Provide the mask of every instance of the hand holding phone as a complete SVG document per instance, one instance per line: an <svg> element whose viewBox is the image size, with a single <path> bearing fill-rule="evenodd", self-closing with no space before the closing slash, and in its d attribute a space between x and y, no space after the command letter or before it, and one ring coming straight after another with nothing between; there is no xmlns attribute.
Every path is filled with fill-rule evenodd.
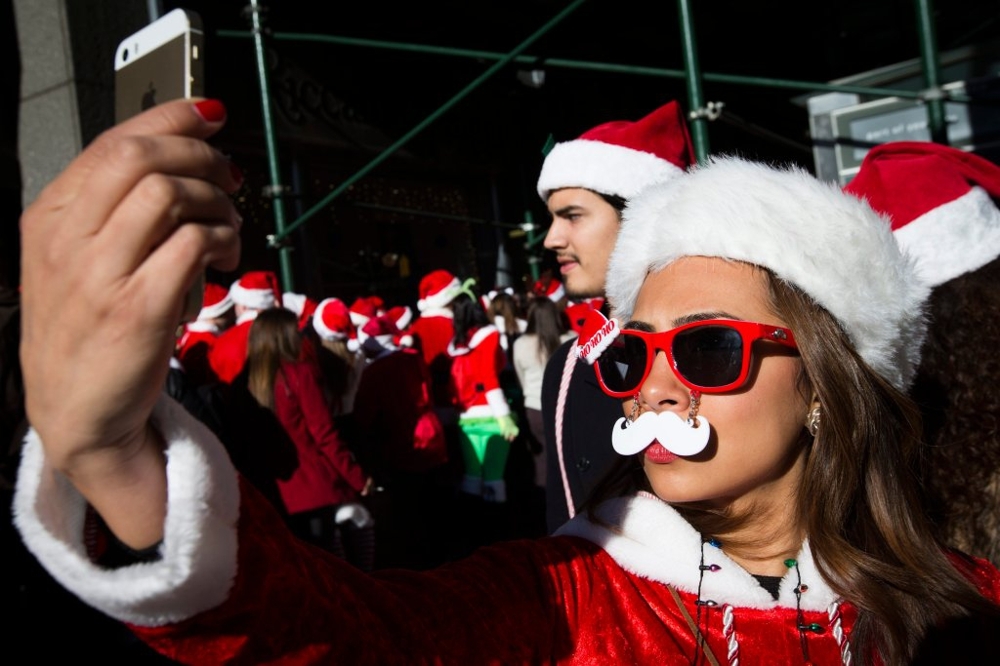
<svg viewBox="0 0 1000 666"><path fill-rule="evenodd" d="M204 38L201 19L194 11L175 9L120 42L115 54L115 115L117 124L159 103L174 99L203 96L203 80L204 76L203 51ZM201 274L185 297L182 321L193 321L201 310L205 275Z"/></svg>

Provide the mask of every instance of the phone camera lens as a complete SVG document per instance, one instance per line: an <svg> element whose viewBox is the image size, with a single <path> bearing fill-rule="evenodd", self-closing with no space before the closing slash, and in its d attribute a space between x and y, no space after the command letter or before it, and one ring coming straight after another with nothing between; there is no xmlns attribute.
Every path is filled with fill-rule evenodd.
<svg viewBox="0 0 1000 666"><path fill-rule="evenodd" d="M123 51L122 59L123 61L127 61L129 57L129 52L127 48L126 47Z"/></svg>

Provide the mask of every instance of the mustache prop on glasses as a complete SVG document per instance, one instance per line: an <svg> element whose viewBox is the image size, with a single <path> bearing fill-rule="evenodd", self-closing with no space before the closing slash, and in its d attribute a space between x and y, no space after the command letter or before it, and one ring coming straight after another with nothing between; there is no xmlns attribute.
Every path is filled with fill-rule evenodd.
<svg viewBox="0 0 1000 666"><path fill-rule="evenodd" d="M613 428L612 443L614 450L621 455L631 455L642 451L655 441L675 455L682 456L691 456L700 453L707 445L711 429L708 420L702 416L696 416L698 426L693 427L684 419L674 412L665 411L660 413L646 412L631 422L624 417L619 418Z"/></svg>

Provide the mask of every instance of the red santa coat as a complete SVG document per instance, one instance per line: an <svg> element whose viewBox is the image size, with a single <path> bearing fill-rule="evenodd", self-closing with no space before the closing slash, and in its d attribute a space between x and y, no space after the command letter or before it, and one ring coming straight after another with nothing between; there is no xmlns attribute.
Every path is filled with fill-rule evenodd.
<svg viewBox="0 0 1000 666"><path fill-rule="evenodd" d="M210 367L222 383L230 384L241 371L246 361L249 332L254 319L250 318L239 322L221 334L216 341L208 356Z"/></svg>
<svg viewBox="0 0 1000 666"><path fill-rule="evenodd" d="M167 441L168 508L161 561L108 571L89 562L81 541L84 505L76 491L48 467L35 432L27 437L15 499L15 520L26 544L57 580L92 605L126 622L154 648L183 663L378 664L705 664L684 613L697 619L709 647L723 665L804 663L794 591L800 580L809 587L801 596L802 620L822 630L804 634L812 664L862 663L864 656L851 654L850 637L857 612L823 583L806 542L794 568L782 580L777 601L722 551L703 545L699 534L668 505L648 495L613 500L600 509L605 526L578 515L554 537L496 544L465 559L427 572L395 570L365 574L333 556L292 539L280 519L252 488L239 482L219 442L173 401L163 398L154 411L154 424ZM986 561L956 556L952 562L987 598L1000 601L1000 572ZM980 641L963 647L993 652L980 663L996 663L996 641ZM703 552L706 565L718 564L718 571L699 571ZM698 606L699 597L717 605ZM677 590L683 610L670 590Z"/></svg>
<svg viewBox="0 0 1000 666"><path fill-rule="evenodd" d="M284 362L275 378L274 395L274 412L295 446L299 465L288 478L277 478L277 486L286 509L291 514L355 500L365 484L367 477L336 429L320 383L318 366L309 362Z"/></svg>
<svg viewBox="0 0 1000 666"><path fill-rule="evenodd" d="M184 332L178 340L175 349L175 353L192 385L198 386L214 382L218 379L209 362L208 357L220 333L215 325L195 320L184 327Z"/></svg>
<svg viewBox="0 0 1000 666"><path fill-rule="evenodd" d="M510 411L499 382L499 375L506 364L506 356L501 346L499 330L494 326L488 325L471 332L467 346L457 347L451 342L447 350L452 359L451 376L454 399L461 416L469 418L506 416Z"/></svg>

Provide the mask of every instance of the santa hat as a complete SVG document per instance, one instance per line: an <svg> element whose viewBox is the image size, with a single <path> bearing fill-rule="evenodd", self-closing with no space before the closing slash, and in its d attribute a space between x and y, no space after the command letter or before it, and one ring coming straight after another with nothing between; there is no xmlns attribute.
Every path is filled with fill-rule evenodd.
<svg viewBox="0 0 1000 666"><path fill-rule="evenodd" d="M537 297L547 297L554 302L559 302L566 294L563 284L559 280L552 278L544 278L536 281L532 288L533 294Z"/></svg>
<svg viewBox="0 0 1000 666"><path fill-rule="evenodd" d="M638 121L615 121L604 123L585 132L577 139L556 144L545 158L537 184L537 191L544 202L554 190L570 187L584 188L608 195L614 195L629 199L647 185L668 180L682 174L695 160L687 127L679 103L671 101Z"/></svg>
<svg viewBox="0 0 1000 666"><path fill-rule="evenodd" d="M414 338L405 331L413 321L413 310L407 306L394 306L386 311L385 317L392 321L400 332L395 341L398 346L405 347L412 347L414 343Z"/></svg>
<svg viewBox="0 0 1000 666"><path fill-rule="evenodd" d="M1000 256L1000 211L990 197L1000 197L1000 167L976 155L954 148L930 142L894 142L877 146L868 152L855 178L845 187L845 191L865 199L876 210L888 216L898 243L916 259L920 276L932 286L937 286L965 273L976 270Z"/></svg>
<svg viewBox="0 0 1000 666"><path fill-rule="evenodd" d="M607 276L606 294L619 321L629 320L644 278L684 256L720 257L760 265L805 292L837 319L868 366L903 391L912 381L927 326L922 308L930 289L917 279L913 260L901 252L886 221L863 202L797 168L780 169L725 156L693 169L683 180L656 185L640 193L627 205Z"/></svg>
<svg viewBox="0 0 1000 666"><path fill-rule="evenodd" d="M397 348L396 341L401 334L400 330L396 325L386 314L373 317L359 330L359 338L364 345L371 345L370 340L373 340L386 350L393 350Z"/></svg>
<svg viewBox="0 0 1000 666"><path fill-rule="evenodd" d="M318 304L312 318L313 326L320 338L326 340L347 340L354 334L354 328L347 305L341 300L337 298L326 298Z"/></svg>
<svg viewBox="0 0 1000 666"><path fill-rule="evenodd" d="M228 290L220 285L206 281L203 296L203 305L197 317L198 320L208 320L217 318L222 316L233 307L233 301Z"/></svg>
<svg viewBox="0 0 1000 666"><path fill-rule="evenodd" d="M378 304L381 303L381 299L374 300L378 297L357 297L350 307L350 318L352 322L356 327L361 328L368 321L379 314L378 309Z"/></svg>
<svg viewBox="0 0 1000 666"><path fill-rule="evenodd" d="M417 306L418 310L423 312L429 309L435 309L442 308L451 303L461 290L461 283L456 276L446 270L438 269L429 273L421 279L418 289L419 295Z"/></svg>
<svg viewBox="0 0 1000 666"><path fill-rule="evenodd" d="M291 311L297 315L299 319L299 329L303 330L308 326L317 307L317 302L305 295L291 292L285 292L282 296L282 303L283 307Z"/></svg>
<svg viewBox="0 0 1000 666"><path fill-rule="evenodd" d="M235 282L230 289L230 295L234 303L246 307L258 310L281 306L281 293L277 277L272 271L251 271L246 273Z"/></svg>

